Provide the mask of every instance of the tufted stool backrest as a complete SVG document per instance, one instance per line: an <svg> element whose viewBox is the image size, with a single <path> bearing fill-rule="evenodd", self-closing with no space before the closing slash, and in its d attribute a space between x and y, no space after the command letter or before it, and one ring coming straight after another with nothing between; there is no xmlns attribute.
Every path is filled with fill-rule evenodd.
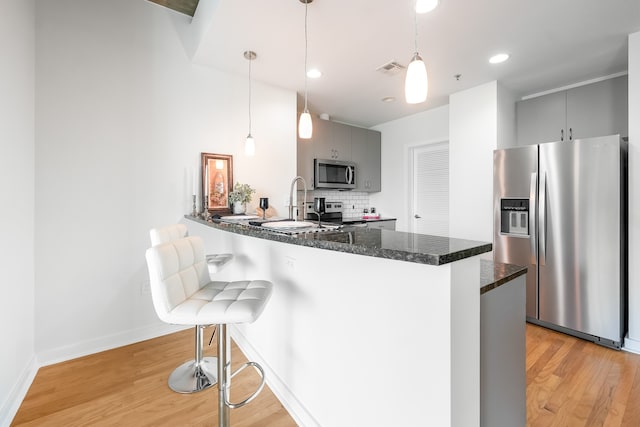
<svg viewBox="0 0 640 427"><path fill-rule="evenodd" d="M167 226L150 230L150 237L152 246L155 246L164 243L183 238L188 236L188 231L186 225L182 224L175 224Z"/></svg>
<svg viewBox="0 0 640 427"><path fill-rule="evenodd" d="M199 290L210 281L207 263L205 257L204 244L202 238L195 236L191 236L151 247L146 252L146 258L149 271L151 291L154 307L160 319L168 323L173 323L169 315L172 310Z"/></svg>

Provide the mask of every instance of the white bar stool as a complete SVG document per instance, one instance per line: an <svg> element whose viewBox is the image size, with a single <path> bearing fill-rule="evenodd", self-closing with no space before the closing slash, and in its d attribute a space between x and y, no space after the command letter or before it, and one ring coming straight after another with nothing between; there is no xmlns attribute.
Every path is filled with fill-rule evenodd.
<svg viewBox="0 0 640 427"><path fill-rule="evenodd" d="M188 230L185 224L173 224L164 227L156 228L150 230L150 237L152 246L183 238L188 236ZM233 254L227 253L221 254L207 254L206 258L210 274L214 274L220 271L227 263L233 259Z"/></svg>
<svg viewBox="0 0 640 427"><path fill-rule="evenodd" d="M257 319L264 309L272 291L272 282L262 280L249 280L230 282L210 280L204 249L204 244L201 238L192 236L151 247L146 252L153 302L156 311L161 320L172 324L197 326L215 324L218 328L218 355L217 362L218 384L218 427L229 427L229 410L243 406L253 400L263 388L265 380L263 369L256 362L247 362L234 373L230 373L230 339L227 329L228 324L251 323ZM228 396L232 377L248 366L254 367L261 376L261 382L256 391L241 403L230 403Z"/></svg>
<svg viewBox="0 0 640 427"><path fill-rule="evenodd" d="M203 349L204 345L203 334L204 328L210 325L195 325L195 355L194 359L186 361L175 369L169 376L168 385L174 391L180 393L193 393L207 389L217 383L217 357L203 357ZM167 226L151 229L150 236L152 246L174 241L188 236L188 230L185 224L173 224ZM233 254L208 254L206 257L207 265L210 275L218 272L233 258Z"/></svg>

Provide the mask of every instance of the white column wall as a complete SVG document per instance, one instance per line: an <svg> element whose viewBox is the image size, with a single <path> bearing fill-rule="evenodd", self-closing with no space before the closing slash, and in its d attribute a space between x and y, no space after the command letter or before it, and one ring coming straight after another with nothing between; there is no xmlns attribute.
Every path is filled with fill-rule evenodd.
<svg viewBox="0 0 640 427"><path fill-rule="evenodd" d="M411 196L409 192L410 182L409 151L411 147L424 144L447 141L449 137L449 106L447 105L375 126L374 129L382 133L381 146L382 159L381 163L382 191L378 193L371 193L369 197L370 205L375 206L382 216L397 217L396 230L401 231L408 231L410 227L410 208Z"/></svg>
<svg viewBox="0 0 640 427"><path fill-rule="evenodd" d="M191 208L192 168L200 169L200 152L231 154L234 159L234 180L249 184L258 190L255 198L269 195L276 210L286 212L282 198L296 172L296 94L256 82L252 86L253 134L256 140L256 157L245 157L243 147L248 127L248 76L226 74L190 63L181 35L189 30L190 18L146 1L114 0L59 0L38 2L36 14L36 83L37 89L35 173L36 189L36 350L41 363L46 364L147 338L169 330L154 314L148 289L144 252L149 245L148 229L179 221ZM238 61L245 61L239 51Z"/></svg>
<svg viewBox="0 0 640 427"><path fill-rule="evenodd" d="M629 182L628 192L629 196L629 230L628 234L629 242L629 324L628 335L625 340L625 348L640 354L640 265L637 261L640 257L640 121L636 118L640 117L640 31L629 36L628 102L629 130L628 158Z"/></svg>
<svg viewBox="0 0 640 427"><path fill-rule="evenodd" d="M34 61L35 56L34 0L0 0L0 55L2 62L0 69L0 169L0 217L2 224L2 236L0 240L0 269L2 276L0 287L0 329L3 343L0 353L0 425L9 425L36 372L36 364L34 348L34 142Z"/></svg>
<svg viewBox="0 0 640 427"><path fill-rule="evenodd" d="M516 131L516 103L517 99L513 93L502 86L503 85L498 84L498 91L497 108L498 112L497 121L497 149L501 149L513 147L517 146Z"/></svg>
<svg viewBox="0 0 640 427"><path fill-rule="evenodd" d="M498 84L495 81L450 95L449 109L450 160L450 237L492 242L493 225L493 150L497 148L498 134Z"/></svg>

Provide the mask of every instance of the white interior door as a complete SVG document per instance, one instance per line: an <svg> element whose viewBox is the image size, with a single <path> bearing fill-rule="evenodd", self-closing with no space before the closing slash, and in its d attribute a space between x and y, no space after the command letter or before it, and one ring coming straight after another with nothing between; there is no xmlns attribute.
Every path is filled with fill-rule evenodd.
<svg viewBox="0 0 640 427"><path fill-rule="evenodd" d="M409 223L414 233L448 236L449 232L449 146L448 142L439 142L415 147L410 150L411 178L411 205Z"/></svg>

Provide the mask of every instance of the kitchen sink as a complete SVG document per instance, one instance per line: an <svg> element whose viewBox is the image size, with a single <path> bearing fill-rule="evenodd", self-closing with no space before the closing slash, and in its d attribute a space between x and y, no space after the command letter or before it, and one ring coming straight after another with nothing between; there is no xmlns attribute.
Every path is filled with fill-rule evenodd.
<svg viewBox="0 0 640 427"><path fill-rule="evenodd" d="M323 224L323 226L319 228L317 223L306 221L298 221L287 220L283 221L278 221L262 223L261 227L272 231L287 234L297 234L312 233L332 231L339 229L340 225L327 225Z"/></svg>
<svg viewBox="0 0 640 427"><path fill-rule="evenodd" d="M317 225L311 222L305 221L275 221L273 222L267 222L262 224L262 228L263 227L276 230L287 229L292 229L307 228L317 226Z"/></svg>
<svg viewBox="0 0 640 427"><path fill-rule="evenodd" d="M231 224L248 226L257 229L261 229L272 232L290 235L333 231L341 228L341 225L322 223L322 227L319 229L317 222L305 221L298 221L283 219L262 220L255 216L247 215L237 215L233 216L221 217L219 221Z"/></svg>

